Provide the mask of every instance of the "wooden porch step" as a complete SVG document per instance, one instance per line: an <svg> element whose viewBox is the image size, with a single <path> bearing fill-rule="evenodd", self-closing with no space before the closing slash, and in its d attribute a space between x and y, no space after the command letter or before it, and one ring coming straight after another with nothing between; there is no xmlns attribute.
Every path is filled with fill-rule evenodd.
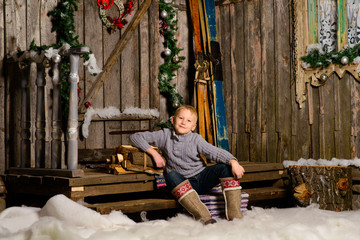
<svg viewBox="0 0 360 240"><path fill-rule="evenodd" d="M108 214L114 210L120 210L124 213L134 213L144 211L149 211L169 209L174 209L180 207L175 199L142 199L138 200L130 200L126 201L112 202L92 204L86 204L85 206L98 212L102 214ZM265 187L261 188L244 189L243 191L249 194L249 202L262 200L266 200L282 198L289 197L288 192L285 188L277 187Z"/></svg>
<svg viewBox="0 0 360 240"><path fill-rule="evenodd" d="M93 204L89 204L85 205L85 206L98 212L102 214L108 214L114 210L120 210L124 213L134 213L144 211L162 210L167 209L172 209L180 207L175 199L141 199L139 200L133 200L114 202L103 203Z"/></svg>
<svg viewBox="0 0 360 240"><path fill-rule="evenodd" d="M253 201L266 200L281 198L284 198L289 196L289 194L288 190L282 187L264 187L260 188L245 189L241 190L249 194L249 202Z"/></svg>

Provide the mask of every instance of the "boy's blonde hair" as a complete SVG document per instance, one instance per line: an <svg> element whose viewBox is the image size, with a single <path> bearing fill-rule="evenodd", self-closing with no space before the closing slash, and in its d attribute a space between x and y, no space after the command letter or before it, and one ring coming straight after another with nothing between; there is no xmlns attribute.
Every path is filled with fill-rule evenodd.
<svg viewBox="0 0 360 240"><path fill-rule="evenodd" d="M195 123L197 120L198 116L196 108L190 105L183 105L179 107L175 112L174 117L176 118L180 111L184 109L189 110L195 117Z"/></svg>

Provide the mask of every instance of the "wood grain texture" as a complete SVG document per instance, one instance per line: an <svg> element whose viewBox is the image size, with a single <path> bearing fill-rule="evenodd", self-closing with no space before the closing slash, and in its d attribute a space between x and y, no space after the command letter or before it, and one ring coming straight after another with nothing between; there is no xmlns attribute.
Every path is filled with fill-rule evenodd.
<svg viewBox="0 0 360 240"><path fill-rule="evenodd" d="M160 62L160 39L158 35L159 34L158 29L159 15L159 11L158 0L153 0L149 8L149 14L148 12L149 22L149 67L150 87L149 85L150 91L149 97L150 103L150 108L154 108L159 110L161 113L160 96L160 92L158 88L158 77ZM149 125L154 126L155 121L151 121Z"/></svg>
<svg viewBox="0 0 360 240"><path fill-rule="evenodd" d="M276 26L275 29L275 66L276 100L276 130L279 135L278 149L277 156L277 161L280 162L284 159L288 159L291 154L290 142L291 134L291 108L287 104L290 99L290 73L289 75L290 60L289 56L290 50L289 40L290 28L290 24L285 27L281 27L283 22L289 22L289 3L278 1L274 1L274 21ZM287 79L287 81L283 81L282 79Z"/></svg>
<svg viewBox="0 0 360 240"><path fill-rule="evenodd" d="M275 111L276 88L274 83L275 79L275 67L273 63L275 56L275 39L274 30L276 26L274 24L274 1L260 1L261 27L261 37L262 35L261 48L262 53L261 60L262 64L261 75L262 86L261 91L262 98L261 105L261 130L262 134L261 161L266 161L270 162L276 160L276 149L277 133L274 131L275 127L275 115L271 114Z"/></svg>
<svg viewBox="0 0 360 240"><path fill-rule="evenodd" d="M131 41L132 36L131 36L137 27L146 11L147 11L150 5L152 0L146 0L141 6L139 10L134 15L130 15L129 19L133 19L133 21L129 20L129 24L124 33L122 38L118 42L114 50L111 54L104 66L103 71L99 75L97 79L91 87L87 95L80 105L81 109L84 110L84 105L87 101L92 102L92 100L99 91L103 83L107 77L118 58L122 53L128 42Z"/></svg>
<svg viewBox="0 0 360 240"><path fill-rule="evenodd" d="M133 32L126 46L124 47L122 55L120 57L121 70L120 77L121 81L120 90L121 88L120 95L123 96L120 100L121 102L121 109L125 109L130 107L139 106L139 100L143 96L139 95L140 90L140 77L141 73L138 69L133 66L139 65L139 29L140 25L138 25L137 30ZM135 130L140 128L138 121L129 121L125 126L123 123L121 130ZM129 144L129 136L124 133L121 137L121 144ZM138 2L134 7L135 11L139 11L139 6L141 6ZM129 16L129 21L132 21L136 16Z"/></svg>
<svg viewBox="0 0 360 240"><path fill-rule="evenodd" d="M149 27L149 14L147 10L140 22L139 29L139 59L140 67L139 86L140 84L139 90L139 94L140 98L139 103L139 107L143 109L150 109L150 90L151 92L150 85L151 84L150 73L151 64L149 61L149 47L150 42L149 35L150 30ZM139 124L139 130L150 130L150 121L141 121ZM140 1L141 5L144 1ZM114 141L114 145L116 145L115 143Z"/></svg>
<svg viewBox="0 0 360 240"><path fill-rule="evenodd" d="M121 107L121 95L119 90L121 86L121 78L120 74L121 70L120 58L115 59L112 69L112 74L109 74L107 78L103 83L104 97L103 101L104 107L109 107L111 106L120 109ZM110 135L109 132L114 131L121 130L122 122L120 121L113 121L109 122L105 122L104 124L105 144L104 149L114 148L121 144L122 135ZM111 56L112 52L113 52L117 42L120 40L123 32L118 30L110 33L106 31L103 25L104 50L104 61L107 62Z"/></svg>
<svg viewBox="0 0 360 240"><path fill-rule="evenodd" d="M96 57L98 66L103 69L103 61L104 47L107 46L102 44L104 40L104 27L100 18L93 17L98 15L99 8L98 7L97 2L91 1L85 5L85 13L84 13L86 21L85 20L84 25L85 29L95 28L97 31L84 31L84 41L86 45L90 47ZM104 123L100 122L93 122L89 127L89 137L85 140L85 144L86 148L94 149L105 148L105 134ZM93 84L97 81L98 76L92 76L87 70L85 73L85 81L84 90L87 97L92 88ZM96 98L91 101L91 106L94 108L98 108L102 109L104 106L104 92L101 84L102 91L99 91ZM83 105L80 102L79 108L81 109ZM85 99L81 100L85 102Z"/></svg>
<svg viewBox="0 0 360 240"><path fill-rule="evenodd" d="M322 166L289 166L289 173L294 197L298 204L304 207L310 205L310 203L315 203L319 204L320 209L324 209L328 210L337 211L352 210L352 167Z"/></svg>
<svg viewBox="0 0 360 240"><path fill-rule="evenodd" d="M84 23L85 19L84 18L85 7L86 1L85 3L83 2L87 0L78 0L77 4L78 6L78 11L75 12L74 17L75 33L79 38L78 37L79 42L84 43L85 36L84 31L85 33ZM85 90L85 72L88 70L80 66L79 71L79 89L80 87L81 91L79 94L79 99L84 99L86 91ZM79 127L79 135L78 148L80 149L84 149L86 145L86 141L82 135L81 127ZM83 64L83 59L80 59L80 63L79 65ZM79 121L81 121L80 118L80 114L79 117ZM100 56L96 56L97 59Z"/></svg>
<svg viewBox="0 0 360 240"><path fill-rule="evenodd" d="M4 74L0 74L0 129L0 159L3 159L2 161L0 160L0 174L4 173L6 168L7 157L6 150L6 132L5 128L6 124L6 120L5 116L6 112L6 105L4 101L6 98L6 84L5 86L6 80ZM0 11L0 45L5 42L5 36L4 31L5 27L4 16L4 11ZM5 48L1 47L0 48L0 71L1 73L5 72L4 64L5 54ZM0 2L0 9L4 9L4 1Z"/></svg>
<svg viewBox="0 0 360 240"><path fill-rule="evenodd" d="M247 33L248 37L245 41L246 50L245 55L245 75L246 81L245 85L246 91L245 90L246 98L246 109L245 114L246 118L246 130L250 135L250 161L258 161L261 157L261 143L261 132L260 130L261 126L261 79L260 71L261 67L261 39L260 18L259 13L260 1L252 1L250 2L246 2L247 11L245 19L245 30Z"/></svg>

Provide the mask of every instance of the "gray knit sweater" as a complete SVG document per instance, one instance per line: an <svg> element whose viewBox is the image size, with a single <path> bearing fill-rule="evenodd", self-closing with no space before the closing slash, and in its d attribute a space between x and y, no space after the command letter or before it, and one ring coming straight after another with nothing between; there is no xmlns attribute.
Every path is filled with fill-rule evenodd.
<svg viewBox="0 0 360 240"><path fill-rule="evenodd" d="M174 131L166 128L165 129L153 132L139 132L130 136L131 141L144 152L153 144L159 148L162 152L163 158L164 156L166 160L165 173L169 173L175 171L187 178L194 176L202 171L206 166L198 154L202 154L209 160L213 160L218 163L224 163L229 165L231 159L237 159L227 151L214 146L210 144L199 134L191 132L185 135L176 135Z"/></svg>

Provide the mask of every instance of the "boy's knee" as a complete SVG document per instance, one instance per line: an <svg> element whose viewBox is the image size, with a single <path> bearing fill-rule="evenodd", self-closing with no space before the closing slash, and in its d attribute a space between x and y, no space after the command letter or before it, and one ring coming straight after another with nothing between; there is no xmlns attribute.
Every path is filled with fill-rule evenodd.
<svg viewBox="0 0 360 240"><path fill-rule="evenodd" d="M165 175L165 179L167 186L171 189L175 188L175 187L181 183L186 180L186 178L177 172L173 171Z"/></svg>
<svg viewBox="0 0 360 240"><path fill-rule="evenodd" d="M220 174L219 178L226 177L231 177L232 175L231 166L224 164L218 164L218 171Z"/></svg>

